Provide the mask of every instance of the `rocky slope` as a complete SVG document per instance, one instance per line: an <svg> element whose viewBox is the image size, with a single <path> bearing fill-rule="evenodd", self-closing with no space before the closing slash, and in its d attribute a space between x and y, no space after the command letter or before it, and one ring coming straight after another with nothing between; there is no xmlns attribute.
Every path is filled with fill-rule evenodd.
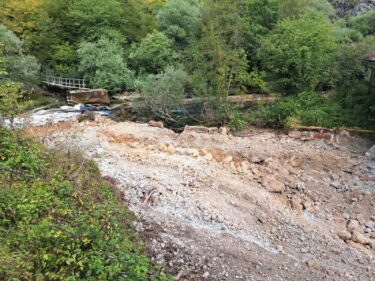
<svg viewBox="0 0 375 281"><path fill-rule="evenodd" d="M86 155L97 162L102 173L124 192L124 197L139 219L136 227L146 238L146 246L155 262L161 264L179 280L375 280L375 148L369 150L371 143L344 134L331 137L321 134L303 134L296 132L289 135L281 135L272 131L253 129L236 136L227 133L225 129L189 128L179 135L170 130L147 125L127 122L118 123L101 118L94 122L85 121L81 123L68 122L30 129L35 134L41 136L43 141L52 146L63 149L72 148L83 150Z"/></svg>

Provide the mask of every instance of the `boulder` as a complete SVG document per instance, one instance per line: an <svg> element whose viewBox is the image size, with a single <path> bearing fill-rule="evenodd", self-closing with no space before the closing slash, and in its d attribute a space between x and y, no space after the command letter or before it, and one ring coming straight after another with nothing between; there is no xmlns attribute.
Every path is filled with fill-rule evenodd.
<svg viewBox="0 0 375 281"><path fill-rule="evenodd" d="M354 231L352 235L352 241L365 245L367 244L370 245L372 241L370 240L372 239L368 238L362 234L358 231Z"/></svg>
<svg viewBox="0 0 375 281"><path fill-rule="evenodd" d="M270 192L273 193L282 193L285 189L285 185L280 181L273 177L264 177L261 182L262 186Z"/></svg>
<svg viewBox="0 0 375 281"><path fill-rule="evenodd" d="M154 127L160 128L164 128L164 125L162 121L158 121L150 120L148 124L149 126Z"/></svg>
<svg viewBox="0 0 375 281"><path fill-rule="evenodd" d="M69 91L68 99L68 103L71 104L98 104L109 105L110 103L109 94L108 96L108 91L104 89L80 89L82 90L77 90Z"/></svg>
<svg viewBox="0 0 375 281"><path fill-rule="evenodd" d="M346 241L351 239L352 237L351 233L345 230L343 231L341 231L337 233L338 237L343 240Z"/></svg>

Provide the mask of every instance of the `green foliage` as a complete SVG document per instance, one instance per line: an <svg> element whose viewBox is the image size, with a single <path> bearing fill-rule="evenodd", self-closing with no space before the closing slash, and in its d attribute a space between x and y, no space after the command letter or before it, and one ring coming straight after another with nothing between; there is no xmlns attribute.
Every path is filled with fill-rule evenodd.
<svg viewBox="0 0 375 281"><path fill-rule="evenodd" d="M142 255L135 236L129 225L131 216L119 202L114 193L106 182L100 179L97 169L92 162L87 162L81 157L75 154L71 154L67 156L57 154L48 158L45 164L52 166L47 172L48 176L18 181L10 188L3 182L0 192L0 237L1 246L0 250L3 254L0 259L0 280L22 280L26 277L32 280L154 280L167 280L165 276L151 273L152 268L148 259Z"/></svg>
<svg viewBox="0 0 375 281"><path fill-rule="evenodd" d="M319 83L325 83L329 74L336 48L336 44L331 24L323 18L307 14L304 17L293 19L288 18L281 21L272 31L269 36L262 39L262 48L260 48L258 54L262 62L262 64L269 74L271 80L271 84L274 89L282 91L286 93L296 93L307 90L315 90Z"/></svg>
<svg viewBox="0 0 375 281"><path fill-rule="evenodd" d="M14 183L20 180L29 180L43 175L44 168L45 168L42 155L39 147L33 143L27 141L20 133L17 129L12 130L0 129L0 171L1 175L0 180L3 179L7 181L2 184L12 187ZM0 212L0 218L1 216L1 210Z"/></svg>
<svg viewBox="0 0 375 281"><path fill-rule="evenodd" d="M239 14L239 7L236 3L225 1L211 1L207 1L203 14L202 36L193 40L185 53L184 62L189 72L192 73L192 94L196 97L200 97L204 102L205 122L210 124L215 123L224 123L230 119L227 98L231 94L240 94L244 92L249 83L248 64L245 51L241 47L241 28Z"/></svg>
<svg viewBox="0 0 375 281"><path fill-rule="evenodd" d="M75 75L78 62L75 52L82 42L93 42L104 36L114 39L122 45L140 41L146 34L156 27L156 19L148 14L144 1L130 0L111 0L107 1L95 0L78 0L74 1L66 0L7 0L0 4L0 21L4 23L13 31L22 38L25 43L25 48L28 53L38 58L42 63L44 67L51 69L60 75Z"/></svg>
<svg viewBox="0 0 375 281"><path fill-rule="evenodd" d="M24 55L22 49L22 43L20 39L12 32L3 25L0 25L0 44L2 47L0 51L2 55L4 67L9 77L14 80L21 81L36 81L38 77L40 69L40 65L34 57L28 55Z"/></svg>
<svg viewBox="0 0 375 281"><path fill-rule="evenodd" d="M122 90L133 88L133 73L128 69L123 57L123 50L117 43L106 38L101 38L100 40L94 43L82 43L78 51L78 56L80 61L79 70L81 71L92 87L101 88L105 88L113 92L118 92Z"/></svg>
<svg viewBox="0 0 375 281"><path fill-rule="evenodd" d="M368 12L358 16L359 17L354 17L349 20L348 25L350 27L360 32L364 35L366 36L371 35L375 35L375 11L373 10L368 11Z"/></svg>
<svg viewBox="0 0 375 281"><path fill-rule="evenodd" d="M314 126L333 127L337 127L349 124L350 117L342 108L339 104L332 101L315 92L303 92L296 97L294 96L282 97L272 104L263 106L252 116L254 124L275 128L289 128L295 125Z"/></svg>
<svg viewBox="0 0 375 281"><path fill-rule="evenodd" d="M171 122L176 122L176 116L172 116L171 112L174 109L182 109L182 100L185 96L185 89L189 82L188 74L180 67L168 66L164 72L155 75L151 74L142 81L138 81L138 87L143 97L143 102L139 105L139 109L150 113L156 117Z"/></svg>
<svg viewBox="0 0 375 281"><path fill-rule="evenodd" d="M248 124L248 123L251 119L251 118L247 112L243 112L243 110L233 109L232 108L230 115L230 120L228 124L229 128L233 131L239 131L245 128Z"/></svg>
<svg viewBox="0 0 375 281"><path fill-rule="evenodd" d="M282 13L283 17L303 17L303 13L310 12L316 14L320 14L324 16L333 16L334 12L333 8L328 1L324 0L281 0L282 9Z"/></svg>
<svg viewBox="0 0 375 281"><path fill-rule="evenodd" d="M158 16L158 20L161 28L168 37L174 40L174 41L178 46L183 47L187 45L189 38L195 37L199 34L201 25L202 7L201 1L197 0L169 0L160 10Z"/></svg>
<svg viewBox="0 0 375 281"><path fill-rule="evenodd" d="M12 82L12 81L5 80L0 82L0 115L12 121L23 109L19 102L22 97L21 89L23 85L19 83Z"/></svg>
<svg viewBox="0 0 375 281"><path fill-rule="evenodd" d="M0 129L0 280L71 280L107 280L140 280L167 280L166 276L158 271L143 254L138 239L130 225L133 218L129 212L124 208L121 196L117 196L109 183L102 179L95 164L78 153L70 151L66 154L55 151L48 151L27 137L19 130ZM6 116L13 113L4 112Z"/></svg>
<svg viewBox="0 0 375 281"><path fill-rule="evenodd" d="M246 50L250 65L253 68L258 68L260 63L256 58L255 54L257 50L260 46L260 39L269 33L275 26L281 17L282 7L280 0L265 0L261 1L257 0L249 0L245 1L241 9L241 31L243 34L244 40L243 44L245 49Z"/></svg>
<svg viewBox="0 0 375 281"><path fill-rule="evenodd" d="M151 33L146 36L141 43L133 46L133 49L129 56L130 62L133 68L137 70L138 73L146 72L155 74L160 72L164 70L168 65L175 63L179 56L177 52L173 48L173 44L171 40L163 33L154 31L156 32Z"/></svg>

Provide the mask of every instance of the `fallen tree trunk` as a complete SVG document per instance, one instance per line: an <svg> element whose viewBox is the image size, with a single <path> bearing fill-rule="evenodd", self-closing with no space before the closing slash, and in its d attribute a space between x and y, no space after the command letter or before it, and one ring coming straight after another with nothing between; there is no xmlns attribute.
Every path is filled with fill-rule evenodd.
<svg viewBox="0 0 375 281"><path fill-rule="evenodd" d="M247 95L243 95L229 96L228 98L228 102L235 105L240 106L248 106L253 104L256 102L270 102L275 101L278 96L275 94L251 94ZM182 103L184 105L193 105L201 103L205 100L201 98L191 98L189 99L184 99Z"/></svg>
<svg viewBox="0 0 375 281"><path fill-rule="evenodd" d="M242 106L248 106L253 104L256 102L271 102L276 100L278 96L277 94L250 94L246 95L242 95L230 96L228 98L228 102L235 105ZM114 97L117 98L117 99L130 102L134 102L143 100L143 98L141 94L132 94L130 95L118 95ZM204 102L204 98L188 98L182 100L182 105L187 106L195 105Z"/></svg>

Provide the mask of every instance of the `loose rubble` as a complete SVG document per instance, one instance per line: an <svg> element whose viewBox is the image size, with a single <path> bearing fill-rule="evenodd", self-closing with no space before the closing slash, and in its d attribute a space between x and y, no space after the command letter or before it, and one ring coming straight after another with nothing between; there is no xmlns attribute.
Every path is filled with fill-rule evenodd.
<svg viewBox="0 0 375 281"><path fill-rule="evenodd" d="M346 142L338 144L324 139L302 140L298 137L277 134L273 131L254 129L236 136L229 134L226 128L187 127L183 133L179 134L162 127L160 123L140 124L128 122L117 123L99 116L94 121L86 120L80 123L73 122L50 125L29 129L36 135L45 136L45 130L49 132L48 138L43 140L49 145L60 148L74 147L81 149L86 155L97 162L103 175L112 179L122 191L131 209L139 219L135 226L145 237L146 247L154 262L165 266L165 270L175 276L176 280L375 280L375 174L370 168L373 164L373 149L368 141L347 138Z"/></svg>

